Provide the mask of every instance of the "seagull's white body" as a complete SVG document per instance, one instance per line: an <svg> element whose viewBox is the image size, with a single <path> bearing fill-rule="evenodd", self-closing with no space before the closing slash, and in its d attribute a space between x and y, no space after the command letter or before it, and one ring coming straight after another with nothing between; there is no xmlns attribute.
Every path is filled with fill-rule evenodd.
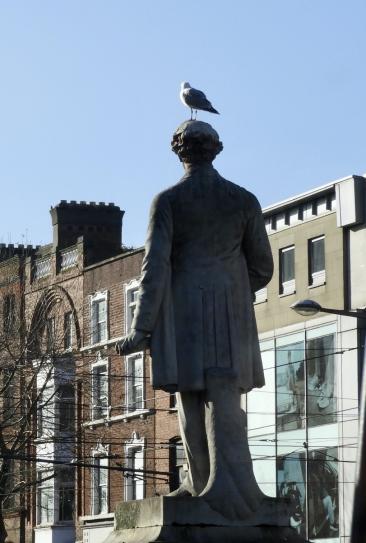
<svg viewBox="0 0 366 543"><path fill-rule="evenodd" d="M187 107L191 109L191 120L193 115L193 110L195 110L197 115L197 110L202 110L211 112L216 114L220 113L215 109L214 109L210 101L206 97L202 91L192 88L188 82L182 82L181 87L180 96L181 102Z"/></svg>

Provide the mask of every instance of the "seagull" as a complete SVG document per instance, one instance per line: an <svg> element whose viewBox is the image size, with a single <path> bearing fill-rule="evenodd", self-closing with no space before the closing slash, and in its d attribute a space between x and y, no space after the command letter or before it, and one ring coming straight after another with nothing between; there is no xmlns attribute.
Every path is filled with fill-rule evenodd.
<svg viewBox="0 0 366 543"><path fill-rule="evenodd" d="M197 110L202 110L217 114L220 113L215 109L214 109L210 101L206 97L202 91L192 88L188 82L182 82L181 85L180 98L184 105L185 105L191 109L191 121L193 118L193 110L196 111L196 117L197 119Z"/></svg>

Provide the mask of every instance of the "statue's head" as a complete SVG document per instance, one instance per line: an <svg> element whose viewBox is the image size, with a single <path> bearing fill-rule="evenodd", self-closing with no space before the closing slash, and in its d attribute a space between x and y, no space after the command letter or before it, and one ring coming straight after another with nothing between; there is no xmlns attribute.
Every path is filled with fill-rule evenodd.
<svg viewBox="0 0 366 543"><path fill-rule="evenodd" d="M175 132L171 143L172 149L178 156L181 162L188 164L194 164L211 163L215 158L223 149L223 145L219 138L218 133L214 130L210 124L201 121L193 120L189 120L181 124Z"/></svg>

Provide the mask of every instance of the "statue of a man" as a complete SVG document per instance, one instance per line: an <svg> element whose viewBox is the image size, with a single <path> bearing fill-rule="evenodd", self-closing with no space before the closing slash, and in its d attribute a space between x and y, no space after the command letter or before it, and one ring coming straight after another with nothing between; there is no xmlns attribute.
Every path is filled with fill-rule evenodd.
<svg viewBox="0 0 366 543"><path fill-rule="evenodd" d="M152 383L154 388L177 393L178 412L181 434L189 468L186 478L174 495L202 496L211 507L229 518L245 518L258 508L263 497L255 480L247 441L245 412L240 407L241 393L265 385L253 305L254 292L265 286L272 277L273 261L260 206L255 196L243 188L222 178L211 164L223 147L216 132L209 124L198 121L187 121L178 128L173 137L172 148L184 165L185 174L177 184L156 196L152 205L138 300L131 332L116 348L123 356L142 349L149 343L152 360Z"/></svg>

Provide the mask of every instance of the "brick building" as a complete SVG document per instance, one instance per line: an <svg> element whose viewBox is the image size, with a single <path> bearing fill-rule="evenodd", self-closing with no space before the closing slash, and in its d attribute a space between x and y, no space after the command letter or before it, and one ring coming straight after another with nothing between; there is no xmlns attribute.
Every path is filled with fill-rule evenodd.
<svg viewBox="0 0 366 543"><path fill-rule="evenodd" d="M29 482L29 477L25 470L25 463L22 459L15 463L13 456L17 454L22 456L26 453L29 442L19 441L18 427L25 422L22 418L21 379L23 374L19 368L24 360L25 330L22 325L25 317L24 296L25 274L25 261L37 250L31 246L17 246L0 244L0 413L1 419L0 428L1 456L2 460L0 466L0 488L2 519L6 517L6 528L11 538L19 538L19 534L25 534L28 512L30 508L30 494L26 492L19 493L13 492L25 478ZM2 524L0 520L0 538L4 538ZM29 430L32 424L25 424L25 430Z"/></svg>
<svg viewBox="0 0 366 543"><path fill-rule="evenodd" d="M0 269L9 272L21 261L21 271L14 280L19 292L19 301L30 337L36 338L27 351L27 361L35 380L34 393L37 399L37 408L33 415L33 431L30 450L24 452L25 462L32 484L27 492L16 492L22 498L7 515L8 534L14 541L42 543L46 542L69 543L76 540L94 542L101 541L113 528L115 505L120 501L165 493L177 486L183 463L174 404L169 394L153 391L150 385L150 361L146 352L123 358L117 355L114 348L116 340L127 332L132 320L143 254L143 250L124 250L121 237L123 212L114 204L62 202L52 209L53 243L25 251L20 261L16 255L23 248L0 247L2 258ZM5 290L2 294L4 309L7 302ZM3 322L7 318L3 309Z"/></svg>

